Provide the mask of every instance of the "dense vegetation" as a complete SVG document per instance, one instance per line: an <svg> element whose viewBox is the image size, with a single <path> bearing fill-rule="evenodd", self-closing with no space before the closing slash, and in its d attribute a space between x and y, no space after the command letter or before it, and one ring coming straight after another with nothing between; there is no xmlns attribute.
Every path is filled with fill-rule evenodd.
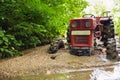
<svg viewBox="0 0 120 80"><path fill-rule="evenodd" d="M119 5L120 1L120 0L114 0L115 5L112 11L113 13L114 20L116 29L116 33L120 35L120 3Z"/></svg>
<svg viewBox="0 0 120 80"><path fill-rule="evenodd" d="M51 40L52 39L59 36L59 35L64 34L68 25L68 22L70 18L77 17L81 17L84 13L83 11L86 6L88 5L86 1L84 0L0 0L0 56L1 58L13 56L21 55L20 51L24 49L30 48L45 44L50 42Z"/></svg>

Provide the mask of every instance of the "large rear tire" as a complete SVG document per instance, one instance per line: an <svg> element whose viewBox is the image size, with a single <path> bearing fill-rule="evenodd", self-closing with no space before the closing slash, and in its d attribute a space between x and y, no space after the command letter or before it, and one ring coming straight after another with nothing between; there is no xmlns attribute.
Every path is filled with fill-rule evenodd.
<svg viewBox="0 0 120 80"><path fill-rule="evenodd" d="M111 43L108 43L107 48L107 58L110 59L116 59L118 55L118 52L116 50L116 41L115 41Z"/></svg>

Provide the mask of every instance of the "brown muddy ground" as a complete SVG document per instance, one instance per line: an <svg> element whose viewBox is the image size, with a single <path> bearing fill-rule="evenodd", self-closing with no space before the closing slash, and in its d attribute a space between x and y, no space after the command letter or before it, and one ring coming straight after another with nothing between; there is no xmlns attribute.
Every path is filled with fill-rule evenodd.
<svg viewBox="0 0 120 80"><path fill-rule="evenodd" d="M0 60L0 80L6 78L14 77L19 76L36 75L38 75L42 73L43 74L48 74L61 73L66 71L67 70L75 70L84 68L99 67L108 66L112 65L112 62L108 61L110 62L105 62L101 60L98 56L94 55L95 56L76 56L69 54L69 50L65 49L63 49L59 50L56 54L48 54L47 51L49 46L47 45L45 46L37 47L35 48L23 51L24 54L25 52L25 55L18 57L6 59ZM55 57L55 59L50 58L52 57Z"/></svg>

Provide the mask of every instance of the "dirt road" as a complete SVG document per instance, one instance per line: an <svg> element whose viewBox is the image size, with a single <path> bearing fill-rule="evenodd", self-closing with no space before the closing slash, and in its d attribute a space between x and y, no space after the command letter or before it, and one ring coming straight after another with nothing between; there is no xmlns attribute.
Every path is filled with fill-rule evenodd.
<svg viewBox="0 0 120 80"><path fill-rule="evenodd" d="M49 46L47 45L45 46L37 47L35 48L23 51L24 54L25 52L25 55L18 57L7 59L0 60L0 80L4 78L8 78L12 77L21 76L34 75L38 75L42 73L48 74L64 72L66 70L71 70L71 69L73 70L85 68L96 67L104 66L108 66L112 64L112 62L105 62L103 61L98 57L94 55L95 56L76 56L69 54L69 50L65 49L63 49L59 50L56 54L48 54L47 51Z"/></svg>

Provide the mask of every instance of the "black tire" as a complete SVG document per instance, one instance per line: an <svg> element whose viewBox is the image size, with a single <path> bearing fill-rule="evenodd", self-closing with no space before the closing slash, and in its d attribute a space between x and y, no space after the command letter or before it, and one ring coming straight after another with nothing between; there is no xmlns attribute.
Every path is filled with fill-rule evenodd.
<svg viewBox="0 0 120 80"><path fill-rule="evenodd" d="M76 50L72 48L70 48L70 54L75 55L77 55L77 50Z"/></svg>
<svg viewBox="0 0 120 80"><path fill-rule="evenodd" d="M86 56L90 56L91 53L90 49L87 49L86 51L86 48L83 52L84 54L82 55Z"/></svg>
<svg viewBox="0 0 120 80"><path fill-rule="evenodd" d="M67 33L67 42L70 43L71 43L70 36L70 28L68 26Z"/></svg>
<svg viewBox="0 0 120 80"><path fill-rule="evenodd" d="M58 46L50 46L49 51L50 54L53 54L57 52L58 50Z"/></svg>

